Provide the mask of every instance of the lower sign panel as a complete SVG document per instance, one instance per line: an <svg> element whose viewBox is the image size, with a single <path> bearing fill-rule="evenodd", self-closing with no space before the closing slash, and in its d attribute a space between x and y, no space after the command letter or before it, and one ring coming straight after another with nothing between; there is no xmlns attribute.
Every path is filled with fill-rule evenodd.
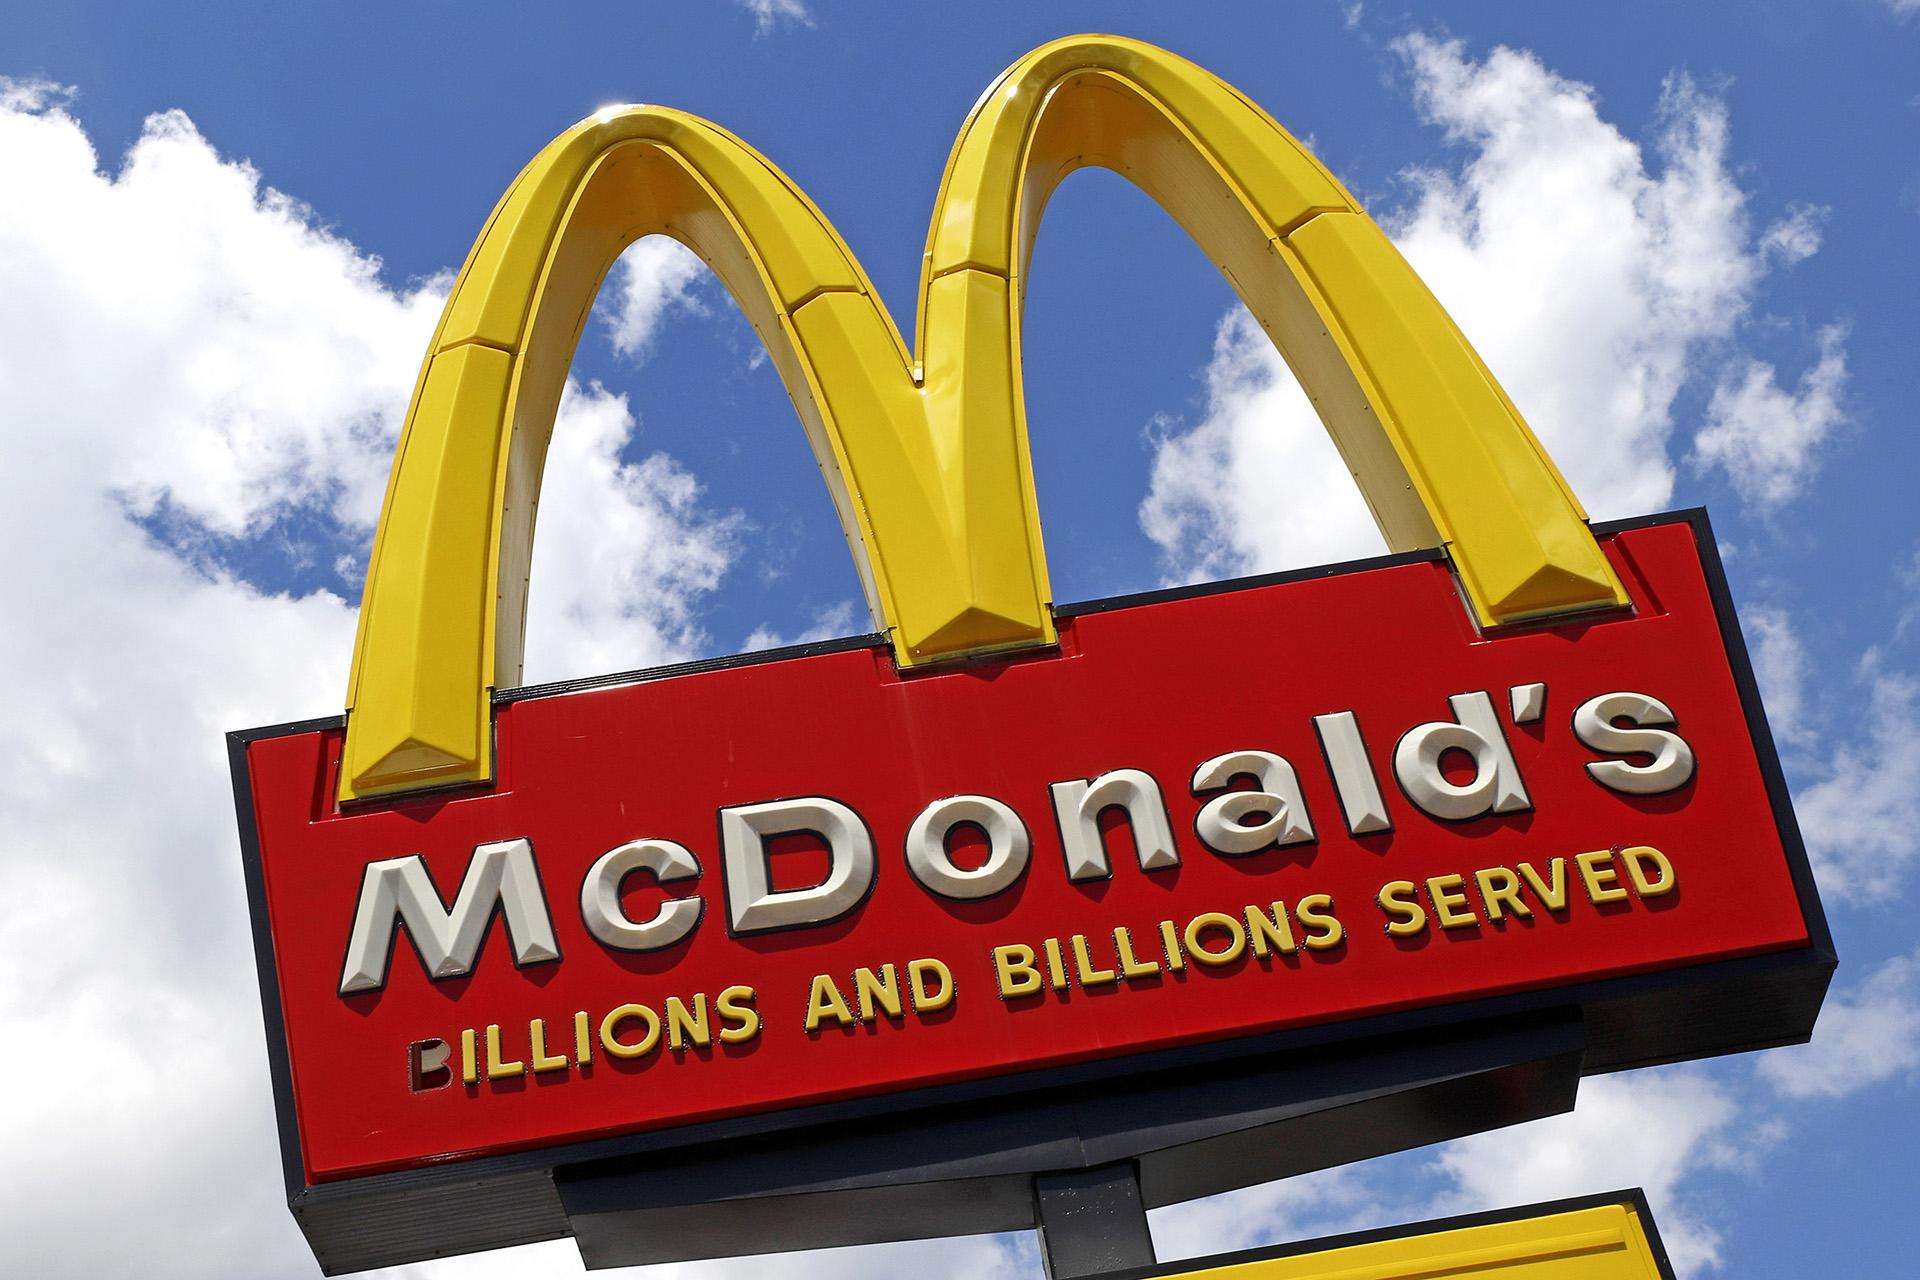
<svg viewBox="0 0 1920 1280"><path fill-rule="evenodd" d="M495 1186L568 1164L966 1097L1031 1092L1151 1070L1201 1071L1294 1046L1551 1010L1583 1015L1588 1073L1806 1038L1833 958L1703 517L1667 516L1600 533L1635 602L1632 611L1489 635L1477 631L1437 553L1060 611L1060 651L902 677L876 641L506 696L496 708L497 778L491 787L338 807L338 721L233 735L234 764L291 1188L297 1205L388 1188ZM544 1218L516 1238L555 1234Z"/></svg>
<svg viewBox="0 0 1920 1280"><path fill-rule="evenodd" d="M1636 1190L1309 1242L1282 1248L1187 1260L1173 1265L1105 1274L1096 1280L1408 1280L1444 1276L1464 1280L1673 1280L1674 1274L1642 1193Z"/></svg>

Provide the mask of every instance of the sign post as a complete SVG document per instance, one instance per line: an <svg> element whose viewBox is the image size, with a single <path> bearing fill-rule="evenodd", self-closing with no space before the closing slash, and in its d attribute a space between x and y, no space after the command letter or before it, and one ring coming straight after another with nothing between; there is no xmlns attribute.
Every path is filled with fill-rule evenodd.
<svg viewBox="0 0 1920 1280"><path fill-rule="evenodd" d="M1042 1225L1067 1274L1129 1241L1057 1211L1124 1185L1147 1208L1569 1108L1580 1075L1806 1039L1835 961L1704 514L1689 511L1594 528L1484 365L1376 226L1308 152L1229 86L1161 49L1113 37L1051 43L1008 69L961 130L935 210L914 356L821 212L763 157L707 121L656 107L605 110L546 147L502 198L455 285L407 417L368 574L346 716L230 736L290 1204L329 1272L570 1234L595 1266ZM882 633L532 690L516 688L539 475L572 348L601 277L627 243L654 232L686 239L733 290L781 370L834 495ZM1396 551L1376 560L1070 607L1048 589L1019 390L1019 283L1045 198L1070 169L1111 166L1158 198L1217 260L1305 380Z"/></svg>
<svg viewBox="0 0 1920 1280"><path fill-rule="evenodd" d="M1043 1263L1048 1280L1071 1280L1117 1269L1152 1264L1155 1256L1136 1166L1129 1161L1095 1168L1039 1176L1034 1179L1034 1200Z"/></svg>

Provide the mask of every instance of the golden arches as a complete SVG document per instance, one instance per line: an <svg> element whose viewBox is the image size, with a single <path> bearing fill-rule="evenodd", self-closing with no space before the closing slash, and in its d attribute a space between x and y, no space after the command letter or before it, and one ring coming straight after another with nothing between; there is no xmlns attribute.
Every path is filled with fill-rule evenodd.
<svg viewBox="0 0 1920 1280"><path fill-rule="evenodd" d="M819 210L759 153L712 124L676 111L638 106L602 112L560 135L514 181L476 243L450 297L409 410L369 568L350 691L342 798L490 776L490 689L517 683L535 508L555 408L582 324L606 269L632 239L659 232L687 242L721 276L768 346L828 480L872 606L902 666L1052 641L1050 595L1029 463L1020 376L1020 313L1025 263L1047 198L1065 173L1092 164L1120 171L1160 202L1219 264L1305 383L1393 547L1447 546L1483 624L1626 601L1562 479L1459 331L1371 220L1306 150L1229 86L1175 55L1132 40L1085 35L1045 45L1000 76L970 116L951 155L932 222L919 300L920 363L915 364L857 261Z"/></svg>

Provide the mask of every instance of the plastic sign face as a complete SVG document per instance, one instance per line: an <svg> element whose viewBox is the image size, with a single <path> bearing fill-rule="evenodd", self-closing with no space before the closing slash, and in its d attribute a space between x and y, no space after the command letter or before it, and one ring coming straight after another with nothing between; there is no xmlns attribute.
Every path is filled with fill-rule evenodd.
<svg viewBox="0 0 1920 1280"><path fill-rule="evenodd" d="M298 1125L302 1179L310 1183L1082 1063L1125 1064L1140 1054L1441 1005L1474 1015L1526 993L1593 1010L1593 1068L1719 1052L1804 1034L1808 1007L1715 1008L1713 963L1777 952L1819 963L1816 911L1703 527L1677 517L1599 539L1635 597L1630 611L1495 635L1476 629L1444 561L1432 555L1063 615L1058 652L903 675L875 643L512 699L496 710L498 780L486 787L345 806L333 798L344 736L337 724L252 737L241 758ZM1706 983L1692 996L1652 995L1633 975Z"/></svg>
<svg viewBox="0 0 1920 1280"><path fill-rule="evenodd" d="M1456 1280L1673 1280L1673 1271L1642 1194L1636 1191L1524 1208L1217 1257L1190 1259L1178 1264L1097 1277L1101 1280L1413 1280L1443 1276Z"/></svg>
<svg viewBox="0 0 1920 1280"><path fill-rule="evenodd" d="M1394 248L1325 169L1241 94L1163 50L1108 36L1045 45L1009 69L968 117L942 183L922 281L916 357L822 213L744 142L697 118L650 106L600 112L543 149L501 200L456 283L409 411L370 564L346 717L232 735L232 758L290 1195L324 1265L345 1269L566 1232L554 1171L701 1144L707 1156L779 1129L912 1111L936 1098L1051 1095L1133 1072L1206 1072L1280 1050L1505 1018L1579 1020L1587 1072L1791 1042L1808 1036L1834 962L1703 515L1595 530L1497 383ZM574 339L606 267L633 238L663 231L689 240L727 282L762 335L815 443L882 635L549 690L513 691L540 470ZM1398 555L1352 566L1069 609L1051 607L1018 387L1019 279L1045 199L1065 172L1090 163L1125 172L1190 228L1300 371Z"/></svg>

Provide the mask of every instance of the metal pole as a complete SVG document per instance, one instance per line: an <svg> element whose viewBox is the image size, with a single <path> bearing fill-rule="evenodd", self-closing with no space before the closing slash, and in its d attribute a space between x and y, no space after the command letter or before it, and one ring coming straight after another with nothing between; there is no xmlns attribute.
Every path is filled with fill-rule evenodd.
<svg viewBox="0 0 1920 1280"><path fill-rule="evenodd" d="M1114 1270L1151 1265L1156 1261L1135 1163L1128 1161L1088 1169L1036 1176L1032 1182L1043 1262L1048 1280L1074 1280Z"/></svg>

